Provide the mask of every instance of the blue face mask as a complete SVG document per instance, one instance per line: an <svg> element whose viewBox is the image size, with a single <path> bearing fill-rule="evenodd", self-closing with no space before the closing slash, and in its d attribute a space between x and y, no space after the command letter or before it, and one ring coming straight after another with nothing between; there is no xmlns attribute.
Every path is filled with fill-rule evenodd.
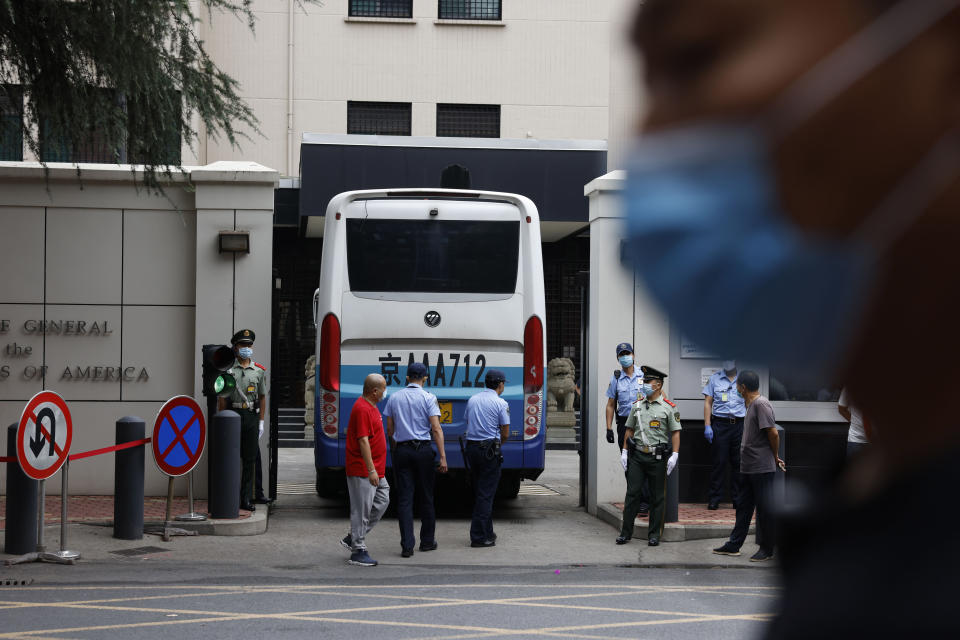
<svg viewBox="0 0 960 640"><path fill-rule="evenodd" d="M624 355L617 358L622 367L627 368L633 365L634 361L632 355Z"/></svg>
<svg viewBox="0 0 960 640"><path fill-rule="evenodd" d="M653 387L649 384L645 383L639 386L639 393L644 396L648 397L654 393Z"/></svg>
<svg viewBox="0 0 960 640"><path fill-rule="evenodd" d="M842 363L875 284L878 259L939 194L960 167L954 151L959 143L957 131L946 135L853 235L844 238L816 236L796 226L782 211L770 151L781 138L877 65L928 29L960 2L920 3L904 0L805 76L774 105L775 109L759 122L702 123L645 135L629 163L624 203L632 246L657 248L657 259L634 265L648 289L681 331L698 343L722 353L738 353L744 357L787 369L799 379L824 380ZM703 314L703 308L725 308L725 314ZM866 66L861 58L866 49L873 57ZM720 274L732 286L716 286Z"/></svg>
<svg viewBox="0 0 960 640"><path fill-rule="evenodd" d="M241 347L238 349L238 353L241 358L248 359L252 358L253 352L252 348L248 347Z"/></svg>

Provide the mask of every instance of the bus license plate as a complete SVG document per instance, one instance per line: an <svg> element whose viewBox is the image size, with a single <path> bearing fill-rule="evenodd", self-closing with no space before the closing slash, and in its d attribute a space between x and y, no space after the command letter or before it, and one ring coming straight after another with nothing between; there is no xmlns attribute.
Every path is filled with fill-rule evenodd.
<svg viewBox="0 0 960 640"><path fill-rule="evenodd" d="M439 407L440 411L440 422L443 424L448 424L452 423L452 402L438 402Z"/></svg>

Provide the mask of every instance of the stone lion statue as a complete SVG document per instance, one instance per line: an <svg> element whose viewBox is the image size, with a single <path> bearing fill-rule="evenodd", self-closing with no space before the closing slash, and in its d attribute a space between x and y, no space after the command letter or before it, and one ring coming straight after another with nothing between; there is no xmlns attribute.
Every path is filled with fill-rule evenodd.
<svg viewBox="0 0 960 640"><path fill-rule="evenodd" d="M547 363L547 407L551 410L563 412L573 412L576 392L575 375L575 366L570 358L554 358Z"/></svg>
<svg viewBox="0 0 960 640"><path fill-rule="evenodd" d="M307 426L312 428L314 421L315 391L316 380L315 379L315 367L316 355L311 355L306 362L305 367L305 387L304 391L305 409L304 421Z"/></svg>

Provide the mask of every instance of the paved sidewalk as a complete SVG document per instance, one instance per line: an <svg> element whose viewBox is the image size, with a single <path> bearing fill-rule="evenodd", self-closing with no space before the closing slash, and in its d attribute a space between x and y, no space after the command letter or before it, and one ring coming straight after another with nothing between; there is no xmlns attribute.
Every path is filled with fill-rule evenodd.
<svg viewBox="0 0 960 640"><path fill-rule="evenodd" d="M731 504L721 504L718 510L708 510L705 503L679 504L678 522L665 524L662 538L663 542L677 542L695 540L727 538L735 523L735 512ZM623 503L616 502L598 505L597 517L619 530L622 522ZM634 534L634 538L645 538L649 521L646 515L636 517ZM754 534L754 527L752 523L748 533Z"/></svg>

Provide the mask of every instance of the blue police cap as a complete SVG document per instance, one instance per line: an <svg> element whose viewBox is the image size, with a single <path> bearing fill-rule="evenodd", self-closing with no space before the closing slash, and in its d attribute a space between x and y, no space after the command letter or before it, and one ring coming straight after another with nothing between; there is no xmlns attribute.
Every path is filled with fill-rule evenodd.
<svg viewBox="0 0 960 640"><path fill-rule="evenodd" d="M506 378L504 373L500 370L496 369L491 369L487 371L485 378L485 382L488 384L498 385L501 382L506 382Z"/></svg>
<svg viewBox="0 0 960 640"><path fill-rule="evenodd" d="M633 353L633 348L631 344L627 342L622 342L617 345L616 350L616 355L618 356L624 352L628 352Z"/></svg>
<svg viewBox="0 0 960 640"><path fill-rule="evenodd" d="M407 367L407 378L419 379L428 376L428 371L425 365L419 362L414 362Z"/></svg>

